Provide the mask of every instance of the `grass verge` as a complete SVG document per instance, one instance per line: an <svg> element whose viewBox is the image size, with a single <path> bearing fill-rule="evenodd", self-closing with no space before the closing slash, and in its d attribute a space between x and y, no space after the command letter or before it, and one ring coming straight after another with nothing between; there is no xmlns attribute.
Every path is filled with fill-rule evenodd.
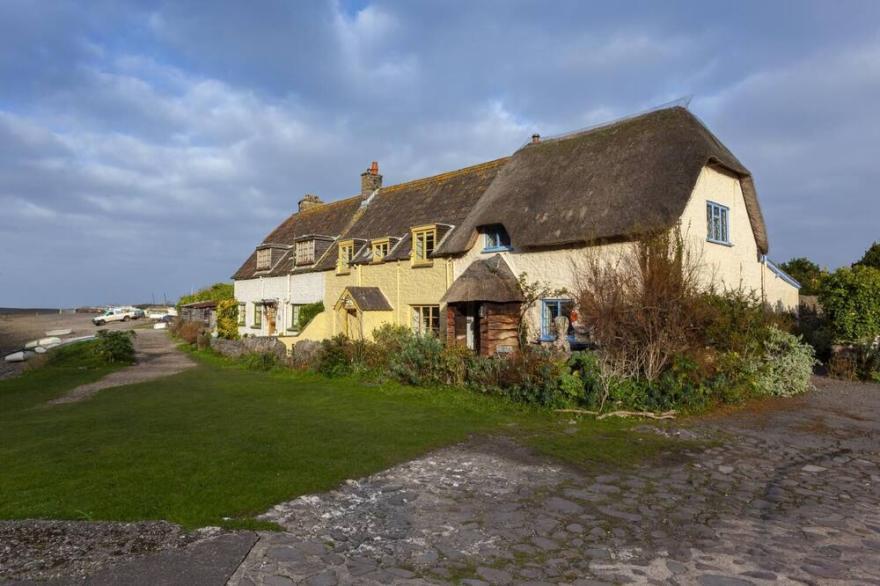
<svg viewBox="0 0 880 586"><path fill-rule="evenodd" d="M571 425L569 418L462 391L412 388L394 384L374 385L351 379L334 379L288 371L270 373L250 371L215 355L195 353L199 366L160 380L102 391L88 401L48 408L41 404L75 386L98 378L113 368L99 367L80 369L89 357L72 354L16 379L0 382L0 463L0 518L53 518L103 520L165 519L190 528L212 524L238 528L270 528L253 517L277 503L302 494L329 490L346 479L364 476L479 433L507 435L537 450L583 468L625 466L681 448L678 442L651 434L644 435L628 432L629 422L585 420Z"/></svg>

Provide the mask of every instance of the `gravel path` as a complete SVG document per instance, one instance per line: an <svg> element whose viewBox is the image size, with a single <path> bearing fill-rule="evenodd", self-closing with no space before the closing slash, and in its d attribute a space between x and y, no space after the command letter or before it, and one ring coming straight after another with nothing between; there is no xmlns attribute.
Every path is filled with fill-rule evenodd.
<svg viewBox="0 0 880 586"><path fill-rule="evenodd" d="M307 496L276 506L263 517L283 525L284 533L264 533L231 580L231 584L421 584L459 582L465 584L549 584L656 583L717 585L768 584L880 583L880 386L851 384L818 379L819 391L797 399L766 402L736 414L689 422L690 431L718 442L717 447L689 455L689 461L592 476L541 461L512 445L483 442L451 447L324 494Z"/></svg>
<svg viewBox="0 0 880 586"><path fill-rule="evenodd" d="M139 383L175 374L196 365L190 358L177 349L165 330L138 330L134 339L136 354L136 364L118 371L111 373L98 381L77 387L63 396L48 402L52 405L71 403L87 399L101 390L124 385Z"/></svg>

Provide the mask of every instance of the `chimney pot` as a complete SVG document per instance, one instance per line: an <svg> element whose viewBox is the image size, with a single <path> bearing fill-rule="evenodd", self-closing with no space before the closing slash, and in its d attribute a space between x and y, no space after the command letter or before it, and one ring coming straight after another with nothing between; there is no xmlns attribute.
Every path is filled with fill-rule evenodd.
<svg viewBox="0 0 880 586"><path fill-rule="evenodd" d="M541 135L536 133L532 135L531 139L531 143L534 144L539 144L541 141Z"/></svg>
<svg viewBox="0 0 880 586"><path fill-rule="evenodd" d="M378 162L373 161L368 169L361 174L361 197L364 199L368 198L374 191L381 188L382 184L382 176L379 172Z"/></svg>
<svg viewBox="0 0 880 586"><path fill-rule="evenodd" d="M298 210L301 212L307 209L318 206L323 204L322 200L316 195L312 194L306 194L298 203Z"/></svg>

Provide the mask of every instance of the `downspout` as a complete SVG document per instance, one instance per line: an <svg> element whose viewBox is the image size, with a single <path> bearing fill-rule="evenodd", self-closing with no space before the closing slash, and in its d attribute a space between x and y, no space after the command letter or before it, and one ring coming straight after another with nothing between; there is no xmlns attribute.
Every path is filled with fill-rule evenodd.
<svg viewBox="0 0 880 586"><path fill-rule="evenodd" d="M395 274L396 288L396 301L395 322L396 325L402 325L401 318L401 313L403 310L401 306L401 262L398 258L396 262Z"/></svg>

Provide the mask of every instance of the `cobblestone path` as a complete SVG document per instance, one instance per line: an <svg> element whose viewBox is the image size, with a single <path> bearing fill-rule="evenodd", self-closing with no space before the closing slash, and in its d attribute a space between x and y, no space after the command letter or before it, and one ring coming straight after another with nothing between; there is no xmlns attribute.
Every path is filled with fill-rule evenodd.
<svg viewBox="0 0 880 586"><path fill-rule="evenodd" d="M686 424L696 435L713 439L713 448L691 453L686 461L591 475L541 460L506 442L472 443L445 449L325 494L305 496L272 508L264 517L283 525L285 533L264 533L231 580L232 584L284 585L289 584L576 584L629 583L731 585L743 584L838 583L880 584L880 386L849 384L818 379L819 392L722 417Z"/></svg>

